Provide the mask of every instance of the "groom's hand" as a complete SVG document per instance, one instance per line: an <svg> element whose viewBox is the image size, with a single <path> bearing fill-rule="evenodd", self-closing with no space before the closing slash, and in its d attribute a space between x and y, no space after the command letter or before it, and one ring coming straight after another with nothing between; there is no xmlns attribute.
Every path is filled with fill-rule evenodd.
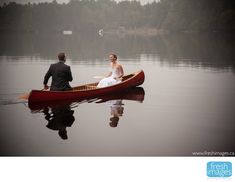
<svg viewBox="0 0 235 182"><path fill-rule="evenodd" d="M44 86L44 90L48 90L49 88L49 87L46 83Z"/></svg>

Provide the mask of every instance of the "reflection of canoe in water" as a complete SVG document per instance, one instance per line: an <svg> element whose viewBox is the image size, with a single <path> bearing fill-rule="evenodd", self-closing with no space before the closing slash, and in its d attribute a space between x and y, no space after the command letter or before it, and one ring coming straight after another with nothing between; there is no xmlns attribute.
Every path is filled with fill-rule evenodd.
<svg viewBox="0 0 235 182"><path fill-rule="evenodd" d="M98 83L94 83L73 87L72 90L68 91L48 91L36 90L32 90L29 96L29 103L36 102L54 101L59 100L83 99L91 98L95 98L104 95L111 94L119 92L122 92L130 88L135 87L142 84L144 82L145 76L143 70L136 72L135 73L124 76L123 77L121 82L117 84L110 86L102 88L98 88L96 87Z"/></svg>
<svg viewBox="0 0 235 182"><path fill-rule="evenodd" d="M90 103L90 102L101 103L106 102L112 100L128 100L142 102L144 101L145 92L143 88L141 87L133 87L135 88L131 88L121 93L116 93L108 95L101 96L94 99L87 100L81 99L60 100L56 101L34 102L29 102L28 107L33 111L37 111L42 109L46 107L59 107L65 105L70 105L73 103L83 103L83 101Z"/></svg>
<svg viewBox="0 0 235 182"><path fill-rule="evenodd" d="M133 88L132 88L124 92L120 93L112 94L99 97L98 98L99 100L95 102L97 103L101 103L111 100L128 100L142 102L144 101L145 92L143 88L141 87L135 87Z"/></svg>

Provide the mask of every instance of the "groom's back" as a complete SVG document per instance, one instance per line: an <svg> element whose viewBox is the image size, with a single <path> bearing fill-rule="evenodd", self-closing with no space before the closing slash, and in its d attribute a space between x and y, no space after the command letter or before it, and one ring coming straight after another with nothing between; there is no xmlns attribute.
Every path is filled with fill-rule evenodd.
<svg viewBox="0 0 235 182"><path fill-rule="evenodd" d="M50 69L52 78L51 90L65 90L65 89L70 87L69 82L70 81L72 81L72 77L71 73L70 66L66 65L62 62L57 62L59 63L52 64Z"/></svg>

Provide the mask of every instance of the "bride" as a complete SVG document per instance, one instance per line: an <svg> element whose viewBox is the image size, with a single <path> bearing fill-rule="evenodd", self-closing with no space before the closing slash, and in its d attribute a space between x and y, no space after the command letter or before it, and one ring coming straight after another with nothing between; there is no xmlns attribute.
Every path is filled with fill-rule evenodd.
<svg viewBox="0 0 235 182"><path fill-rule="evenodd" d="M123 70L122 65L118 63L117 59L117 55L113 54L112 53L109 57L110 62L111 60L110 67L111 65L111 70L108 75L99 82L97 86L98 88L110 86L121 82L121 79L124 74Z"/></svg>

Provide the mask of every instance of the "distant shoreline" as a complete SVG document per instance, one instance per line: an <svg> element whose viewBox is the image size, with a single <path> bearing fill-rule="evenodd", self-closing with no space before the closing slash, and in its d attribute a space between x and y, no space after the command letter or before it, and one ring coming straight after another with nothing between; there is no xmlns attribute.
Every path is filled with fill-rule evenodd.
<svg viewBox="0 0 235 182"><path fill-rule="evenodd" d="M234 33L234 31L224 31L212 30L202 31L188 30L176 31L172 31L164 29L160 29L148 27L142 27L144 28L140 28L130 29L120 28L109 30L105 30L103 31L103 35L109 35L130 36L136 36L149 37L161 35L172 34L183 33L187 34L202 33Z"/></svg>
<svg viewBox="0 0 235 182"><path fill-rule="evenodd" d="M3 34L12 34L21 35L25 34L40 35L44 35L48 34L49 35L53 34L59 36L57 35L72 36L81 36L85 35L100 36L98 35L104 36L108 36L117 35L120 37L129 36L150 37L158 36L162 35L179 34L196 34L213 33L230 34L235 32L233 31L220 31L216 30L198 31L192 30L172 31L164 29L160 29L149 27L138 28L130 29L123 28L118 27L120 28L110 29L102 29L102 34L99 33L99 30L95 30L90 32L86 32L75 30L66 30L68 31L62 30L55 30L53 31L49 30L41 31L29 30L31 29L25 30L13 30L1 29L0 27L0 33ZM68 34L67 34L63 32L68 32L67 31L72 32Z"/></svg>

